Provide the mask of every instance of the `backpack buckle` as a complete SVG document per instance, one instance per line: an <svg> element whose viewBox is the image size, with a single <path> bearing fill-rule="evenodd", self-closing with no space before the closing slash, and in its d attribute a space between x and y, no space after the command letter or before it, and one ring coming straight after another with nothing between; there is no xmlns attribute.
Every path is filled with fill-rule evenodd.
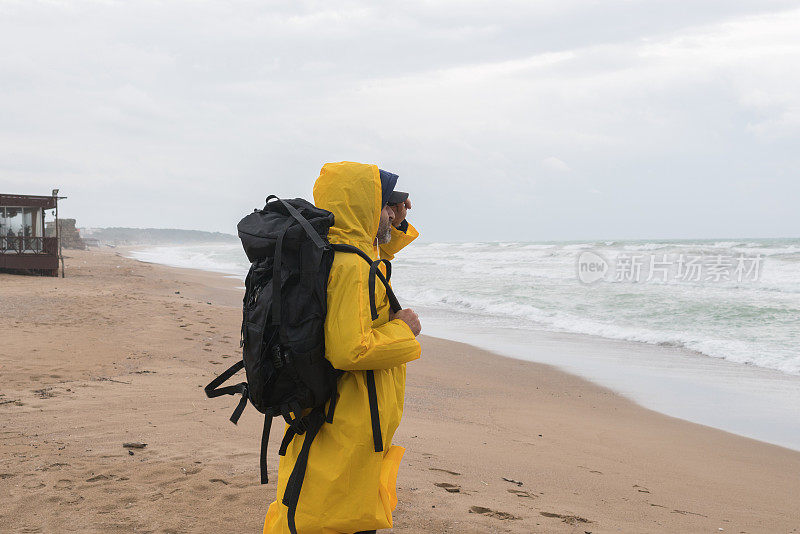
<svg viewBox="0 0 800 534"><path fill-rule="evenodd" d="M296 424L295 433L299 435L303 434L307 431L308 427L305 418L299 418L295 420Z"/></svg>
<svg viewBox="0 0 800 534"><path fill-rule="evenodd" d="M301 435L305 433L308 428L306 418L302 416L302 410L297 402L293 401L288 404L281 405L281 413L288 426L290 427L295 434ZM295 417L291 417L293 413Z"/></svg>

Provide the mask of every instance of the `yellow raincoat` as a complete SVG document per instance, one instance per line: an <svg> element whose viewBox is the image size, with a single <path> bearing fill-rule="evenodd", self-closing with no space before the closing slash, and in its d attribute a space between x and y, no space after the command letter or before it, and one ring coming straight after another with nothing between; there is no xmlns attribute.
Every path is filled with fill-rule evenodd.
<svg viewBox="0 0 800 534"><path fill-rule="evenodd" d="M371 321L368 287L369 264L354 253L336 253L330 273L327 292L327 316L325 324L326 355L335 368L346 371L338 381L339 398L332 424L325 423L313 440L295 518L297 534L351 534L357 531L392 528L392 512L397 504L396 477L404 449L391 443L402 416L404 400L406 363L420 357L421 348L407 324L399 319L389 321L390 308L384 286L378 281L375 288L378 319ZM335 222L329 233L330 242L356 246L375 259L389 259L419 235L410 224L405 233L393 228L391 242L376 248L376 237L382 207L379 171L375 165L343 162L325 164L314 186L315 206L334 212ZM263 530L264 534L288 534L287 507L281 503L289 475L300 452L304 436L296 436L279 462L277 498L268 509ZM365 374L365 370L374 370L383 444L383 452L375 452Z"/></svg>

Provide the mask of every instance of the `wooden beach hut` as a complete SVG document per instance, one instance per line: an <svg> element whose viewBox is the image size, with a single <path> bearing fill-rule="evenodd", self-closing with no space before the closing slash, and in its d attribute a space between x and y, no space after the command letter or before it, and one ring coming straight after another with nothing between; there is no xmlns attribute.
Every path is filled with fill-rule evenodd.
<svg viewBox="0 0 800 534"><path fill-rule="evenodd" d="M57 197L58 190L54 189L51 196L0 194L0 269L11 270L22 270L50 276L58 276L60 254L59 235L52 237L45 237L45 213L52 209L58 229L58 200L66 197Z"/></svg>

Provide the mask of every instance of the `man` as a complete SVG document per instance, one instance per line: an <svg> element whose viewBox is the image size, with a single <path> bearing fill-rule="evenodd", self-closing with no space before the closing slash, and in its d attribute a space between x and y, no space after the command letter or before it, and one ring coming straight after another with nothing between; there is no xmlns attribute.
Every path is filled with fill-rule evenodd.
<svg viewBox="0 0 800 534"><path fill-rule="evenodd" d="M350 534L392 527L392 512L396 506L396 477L404 449L392 444L392 437L401 420L404 400L406 363L420 357L421 349L416 337L421 329L417 315L410 308L391 313L385 289L379 281L375 286L376 320L371 319L369 292L369 265L355 254L336 253L328 281L325 331L326 355L334 367L345 371L337 383L339 396L333 422L324 424L311 445L307 467L294 520L298 534ZM333 213L336 219L329 233L329 242L354 245L374 259L390 259L420 234L404 218L411 204L407 194L393 191L398 177L367 164L341 162L325 164L314 186L314 204ZM302 447L303 435L291 441L279 464L277 500L269 506L263 530L265 534L288 534L287 509L281 502L289 476ZM374 370L382 451L375 452L366 376L366 370Z"/></svg>

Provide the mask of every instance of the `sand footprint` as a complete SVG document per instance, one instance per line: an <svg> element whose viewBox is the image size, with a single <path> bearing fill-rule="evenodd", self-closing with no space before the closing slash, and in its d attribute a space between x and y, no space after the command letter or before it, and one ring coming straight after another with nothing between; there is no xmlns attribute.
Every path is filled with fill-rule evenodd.
<svg viewBox="0 0 800 534"><path fill-rule="evenodd" d="M604 474L600 471L598 470L589 469L591 468L581 465L580 465L576 467L581 468L586 470L594 474Z"/></svg>
<svg viewBox="0 0 800 534"><path fill-rule="evenodd" d="M197 466L193 466L188 468L181 467L181 470L184 475L192 475L198 473L202 470L202 467Z"/></svg>
<svg viewBox="0 0 800 534"><path fill-rule="evenodd" d="M72 480L66 479L60 479L53 485L54 489L61 490L68 490L73 488L74 484Z"/></svg>
<svg viewBox="0 0 800 534"><path fill-rule="evenodd" d="M434 484L436 486L444 489L450 493L460 493L461 489L459 485L443 482L439 482Z"/></svg>
<svg viewBox="0 0 800 534"><path fill-rule="evenodd" d="M84 500L84 497L76 494L71 494L70 496L66 498L61 501L65 504L73 505L78 503Z"/></svg>
<svg viewBox="0 0 800 534"><path fill-rule="evenodd" d="M579 516L568 514L561 514L549 512L541 511L540 514L545 517L561 519L565 523L571 525L575 525L578 523L592 523L592 521Z"/></svg>
<svg viewBox="0 0 800 534"><path fill-rule="evenodd" d="M506 512L498 511L493 510L485 507L477 506L471 506L468 513L473 513L487 516L502 520L517 520L522 518Z"/></svg>
<svg viewBox="0 0 800 534"><path fill-rule="evenodd" d="M434 471L444 472L445 473L456 476L460 476L462 474L461 473L456 472L445 469L437 468L429 468L429 470Z"/></svg>
<svg viewBox="0 0 800 534"><path fill-rule="evenodd" d="M38 390L33 390L33 393L38 397L42 399L51 398L57 394L51 390L54 388L50 387L46 387Z"/></svg>

